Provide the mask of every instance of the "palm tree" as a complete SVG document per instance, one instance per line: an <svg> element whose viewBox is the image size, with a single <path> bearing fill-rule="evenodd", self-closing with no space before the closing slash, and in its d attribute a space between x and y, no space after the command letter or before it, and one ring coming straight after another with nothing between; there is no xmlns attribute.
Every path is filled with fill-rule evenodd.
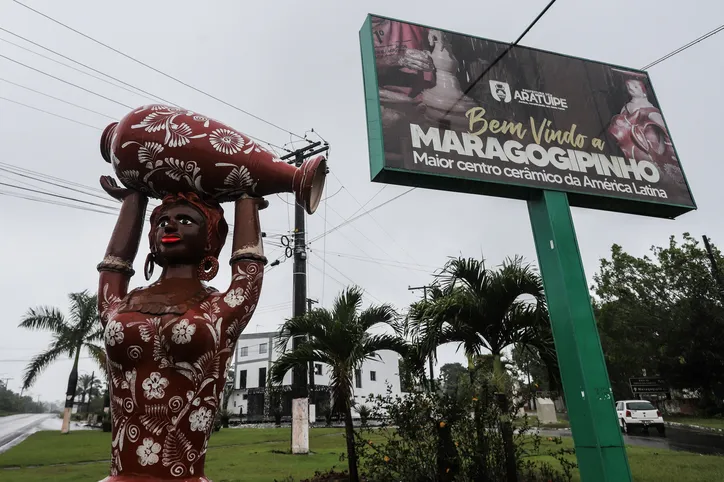
<svg viewBox="0 0 724 482"><path fill-rule="evenodd" d="M24 316L18 326L34 330L44 330L52 332L52 340L47 350L33 357L25 370L23 381L23 390L31 387L45 368L62 356L67 356L74 359L73 367L69 376L63 425L61 432L68 433L70 416L78 379L78 363L81 350L86 348L105 373L105 351L96 343L103 339L103 329L99 321L97 306L97 296L84 291L69 294L70 304L70 317L66 318L57 308L47 307L30 308Z"/></svg>
<svg viewBox="0 0 724 482"><path fill-rule="evenodd" d="M386 304L370 307L360 312L363 292L358 287L349 287L336 298L332 309L317 309L286 321L278 336L277 349L286 349L292 337L303 336L306 340L295 348L282 354L272 367L269 380L279 385L287 372L294 368L304 366L310 362L326 363L331 369L330 384L335 406L344 414L350 481L355 482L359 481L351 410L353 393L353 372L366 360L374 359L378 351L391 350L404 355L408 347L407 343L399 336L390 334L373 334L368 331L377 325L394 326L397 315L391 306Z"/></svg>
<svg viewBox="0 0 724 482"><path fill-rule="evenodd" d="M522 258L507 259L498 270L487 269L484 260L458 258L450 260L437 277L437 285L431 292L431 299L413 304L408 315L411 330L420 335L424 351L432 355L436 346L452 342L460 344L468 358L470 372L475 369L475 361L486 350L492 355L493 377L499 389L503 389L504 367L502 357L505 349L512 345L535 347L547 363L555 363L555 354L541 277L530 264L525 264Z"/></svg>
<svg viewBox="0 0 724 482"><path fill-rule="evenodd" d="M88 406L93 398L101 394L102 383L99 378L95 377L94 373L90 375L86 374L80 376L77 391L81 396L81 406L85 405L86 395L88 398ZM88 411L88 407L86 407L86 414Z"/></svg>

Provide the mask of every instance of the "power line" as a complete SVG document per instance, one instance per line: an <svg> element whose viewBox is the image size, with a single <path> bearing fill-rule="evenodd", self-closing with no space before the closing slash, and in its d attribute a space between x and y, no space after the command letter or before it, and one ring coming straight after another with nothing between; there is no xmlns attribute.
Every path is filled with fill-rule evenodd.
<svg viewBox="0 0 724 482"><path fill-rule="evenodd" d="M59 61L48 56L32 50L0 37L0 41L5 42L18 48L60 65L82 74L133 94L155 102L164 100L157 97L152 97L151 94L145 95L121 85L118 85L102 77L90 73ZM102 74L112 79L125 84L126 83L109 75L101 72L55 51L0 27L1 30L16 36L30 43L47 50L61 57L65 58L86 68ZM175 105L167 101L164 101L170 104ZM141 90L135 87L133 89Z"/></svg>
<svg viewBox="0 0 724 482"><path fill-rule="evenodd" d="M14 85L23 89L36 93L47 97L84 110L107 118L113 120L116 118L105 114L82 106L51 95L14 82L0 77L0 80L9 84Z"/></svg>
<svg viewBox="0 0 724 482"><path fill-rule="evenodd" d="M33 189L15 185L3 182L0 182L0 186L4 186L35 193L43 194L47 196L55 197L61 199L74 201L80 203L87 204L93 206L100 207L108 209L117 210L116 207L78 199L50 192Z"/></svg>
<svg viewBox="0 0 724 482"><path fill-rule="evenodd" d="M6 172L25 178L34 180L40 182L58 187L72 191L89 196L98 198L104 200L109 201L109 195L103 196L97 194L91 193L86 192L80 189L77 189L73 187L64 185L47 180L42 179L37 177L22 173L16 172L10 169L0 166L0 171Z"/></svg>
<svg viewBox="0 0 724 482"><path fill-rule="evenodd" d="M53 205L86 211L110 215L115 215L116 213L108 211L103 211L99 209L88 208L88 207L55 201L32 196L27 196L22 194L5 191L0 190L0 195L42 203L46 204Z"/></svg>
<svg viewBox="0 0 724 482"><path fill-rule="evenodd" d="M0 100L3 100L9 102L31 109L53 116L78 124L95 129L101 131L104 129L88 124L57 114L35 107L16 101L4 97L0 97Z"/></svg>
<svg viewBox="0 0 724 482"><path fill-rule="evenodd" d="M258 120L300 139L304 139L303 137L251 113L202 90L135 58L96 39L53 18L17 0L12 0L17 4L42 16L51 21L108 49L128 59L154 71L191 89Z"/></svg>
<svg viewBox="0 0 724 482"><path fill-rule="evenodd" d="M177 105L160 97L146 91L135 86L87 65L49 48L4 28L0 26L0 30L41 48L90 70L105 76L139 91L161 101L178 107ZM131 91L137 95L141 94ZM73 67L67 66L67 67L71 68Z"/></svg>
<svg viewBox="0 0 724 482"><path fill-rule="evenodd" d="M74 68L43 55L15 44L4 39L0 39L11 44L35 54L60 64L89 76L105 82L111 85L151 100L155 102L160 101L173 106L180 107L175 103L170 101L135 86L87 65L73 59L60 53L19 35L0 26L0 30L15 36L30 43L71 61L88 69L98 73L146 94L152 97L144 96L126 88L117 85L78 69ZM279 154L276 149L287 151L287 149L262 139L245 133L246 136L258 142L268 146L278 157Z"/></svg>
<svg viewBox="0 0 724 482"><path fill-rule="evenodd" d="M507 45L506 49L496 57L494 61L487 67L483 71L464 91L463 93L449 109L445 112L445 117L449 115L452 110L456 107L460 100L472 90L476 85L513 47L517 45L553 5L557 0L551 0L546 6L527 27L519 37L512 43Z"/></svg>
<svg viewBox="0 0 724 482"><path fill-rule="evenodd" d="M347 220L332 228L319 235L311 240L310 239L310 243L318 240L322 238L348 224L384 206L418 188L413 187L394 197L382 203L377 205L361 214L353 217L348 218Z"/></svg>
<svg viewBox="0 0 724 482"><path fill-rule="evenodd" d="M65 80L41 70L25 64L21 62L1 54L0 53L0 57L27 68L59 81L77 88L91 94L109 101L129 109L133 109L133 107L98 93L86 88Z"/></svg>
<svg viewBox="0 0 724 482"><path fill-rule="evenodd" d="M105 194L105 191L99 188L95 188L90 186L50 175L18 166L10 163L4 162L0 162L0 166L4 166L11 169L22 172L31 174L37 176L56 181L65 183L69 185L87 189L87 190L103 194Z"/></svg>
<svg viewBox="0 0 724 482"><path fill-rule="evenodd" d="M398 242L396 238L389 233L374 216L370 215L370 217L373 221L400 249L413 263L417 263L417 262L402 245ZM332 172L332 174L342 187L359 206L361 210L366 211L364 207L356 197L344 185L341 181L337 175ZM385 253L389 255L390 257L389 253Z"/></svg>
<svg viewBox="0 0 724 482"><path fill-rule="evenodd" d="M710 37L723 30L724 30L724 25L722 25L683 46L669 53L645 66L640 69L643 70L647 70L652 67L662 62L667 59L672 57L679 53L704 40Z"/></svg>

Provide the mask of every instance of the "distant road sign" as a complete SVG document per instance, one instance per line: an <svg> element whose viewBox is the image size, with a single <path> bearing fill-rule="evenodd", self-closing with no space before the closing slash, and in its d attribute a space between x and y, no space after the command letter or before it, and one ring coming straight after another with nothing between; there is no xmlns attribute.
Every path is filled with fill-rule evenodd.
<svg viewBox="0 0 724 482"><path fill-rule="evenodd" d="M667 381L660 377L631 377L629 381L631 389L634 394L666 393L670 391Z"/></svg>

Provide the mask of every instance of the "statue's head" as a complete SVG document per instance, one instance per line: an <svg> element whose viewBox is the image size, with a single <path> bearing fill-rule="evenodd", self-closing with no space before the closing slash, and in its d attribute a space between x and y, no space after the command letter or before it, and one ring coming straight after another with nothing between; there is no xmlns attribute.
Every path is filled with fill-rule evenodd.
<svg viewBox="0 0 724 482"><path fill-rule="evenodd" d="M149 233L150 247L156 261L160 266L175 265L198 265L207 257L218 258L228 233L228 225L224 219L222 206L215 201L201 199L196 193L181 193L173 195L167 195L151 214L151 229Z"/></svg>
<svg viewBox="0 0 724 482"><path fill-rule="evenodd" d="M627 79L625 83L628 93L633 97L647 97L645 85L642 80L638 79Z"/></svg>

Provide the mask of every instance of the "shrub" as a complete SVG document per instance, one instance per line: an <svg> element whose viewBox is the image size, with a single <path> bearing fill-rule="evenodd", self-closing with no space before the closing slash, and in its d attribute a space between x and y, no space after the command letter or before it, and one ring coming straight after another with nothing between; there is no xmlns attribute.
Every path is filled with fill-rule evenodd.
<svg viewBox="0 0 724 482"><path fill-rule="evenodd" d="M570 482L574 465L565 458L572 451L558 450L542 453L540 437L531 433L527 418L514 436L509 422L519 405L510 404L493 391L490 385L482 383L474 392L472 397L463 398L444 394L412 393L403 397L387 395L368 399L368 404L372 406L370 415L381 420L381 427L364 427L356 432L356 444L360 460L361 473L375 482L414 481L418 482L477 481L481 480L506 481L508 470L516 470L519 482ZM560 468L530 459L537 455L551 455L559 461Z"/></svg>

